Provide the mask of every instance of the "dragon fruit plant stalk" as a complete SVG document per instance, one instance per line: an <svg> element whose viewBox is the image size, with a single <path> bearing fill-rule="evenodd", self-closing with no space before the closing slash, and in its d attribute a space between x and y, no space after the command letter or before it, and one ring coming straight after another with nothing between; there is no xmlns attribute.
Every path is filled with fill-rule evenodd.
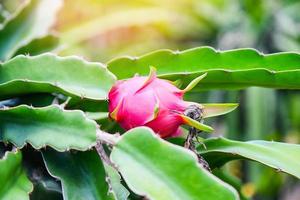
<svg viewBox="0 0 300 200"><path fill-rule="evenodd" d="M192 116L185 115L185 111L192 106L196 106L201 109L202 114L201 119L228 113L236 108L238 104L200 104L193 102L184 101L183 98L184 94L189 91L203 79L206 75L206 73L193 80L186 88L182 90L178 88L170 81L158 78L157 78L155 68L151 67L150 73L148 77L142 76L136 76L127 80L120 80L112 87L109 93L109 117L118 122L122 128L128 130L135 127L141 126L145 126L149 127L161 137L164 138L178 136L182 134L182 130L180 126L186 124L203 131L210 132L214 131L211 127L204 124L199 120L195 120Z"/></svg>

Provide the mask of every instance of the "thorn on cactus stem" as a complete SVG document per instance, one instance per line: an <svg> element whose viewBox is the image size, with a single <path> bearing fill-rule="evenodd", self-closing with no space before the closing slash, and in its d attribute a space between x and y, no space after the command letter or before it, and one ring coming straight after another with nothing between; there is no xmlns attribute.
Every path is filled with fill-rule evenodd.
<svg viewBox="0 0 300 200"><path fill-rule="evenodd" d="M81 94L80 97L81 101L82 100L84 99L86 95L85 94Z"/></svg>
<svg viewBox="0 0 300 200"><path fill-rule="evenodd" d="M62 110L65 109L69 102L70 102L71 98L72 97L68 97L66 100L66 101L59 105Z"/></svg>
<svg viewBox="0 0 300 200"><path fill-rule="evenodd" d="M276 172L277 171L278 172L282 172L282 169L281 168L277 168Z"/></svg>
<svg viewBox="0 0 300 200"><path fill-rule="evenodd" d="M172 52L174 53L172 54L176 55L180 54L180 51L178 50L176 50Z"/></svg>

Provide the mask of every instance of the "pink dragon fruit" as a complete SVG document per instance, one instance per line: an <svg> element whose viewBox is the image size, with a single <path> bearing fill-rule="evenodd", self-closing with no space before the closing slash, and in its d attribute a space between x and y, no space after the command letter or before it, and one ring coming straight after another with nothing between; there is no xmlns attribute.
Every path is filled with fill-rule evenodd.
<svg viewBox="0 0 300 200"><path fill-rule="evenodd" d="M180 126L184 124L190 125L198 129L209 132L213 130L212 128L201 123L200 122L185 115L185 112L190 105L197 105L203 112L203 118L227 113L234 109L238 105L234 104L198 104L191 102L183 101L183 94L193 88L206 74L202 75L191 82L186 89L181 90L174 86L170 81L157 78L154 67L151 71L149 77L137 76L127 80L118 81L111 89L109 93L109 116L120 124L122 128L127 130L139 126L146 126L151 128L163 138L177 136L182 133Z"/></svg>

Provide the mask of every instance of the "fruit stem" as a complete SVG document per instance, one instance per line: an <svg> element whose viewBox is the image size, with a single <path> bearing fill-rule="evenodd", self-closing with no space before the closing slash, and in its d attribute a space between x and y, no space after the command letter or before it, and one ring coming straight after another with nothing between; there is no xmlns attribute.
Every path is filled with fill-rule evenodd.
<svg viewBox="0 0 300 200"><path fill-rule="evenodd" d="M111 161L106 153L104 148L103 145L102 141L98 140L97 141L97 142L95 146L96 149L98 154L102 161L114 168L117 169L115 165Z"/></svg>
<svg viewBox="0 0 300 200"><path fill-rule="evenodd" d="M195 153L198 159L198 163L205 169L210 172L212 172L210 168L208 163L206 161L197 151L195 147L194 138L197 138L198 134L202 131L197 130L195 127L190 127L188 136L187 137L184 144L184 147L190 150ZM194 120L202 122L200 121L204 120L202 119L203 111L198 107L194 105L191 105L186 109L184 114ZM197 142L199 142L198 139Z"/></svg>
<svg viewBox="0 0 300 200"><path fill-rule="evenodd" d="M103 162L104 162L108 165L116 169L118 168L112 163L105 150L103 146L104 144L105 143L109 145L115 145L118 139L119 135L115 134L115 135L107 133L98 129L96 134L97 136L96 144L95 147L99 156Z"/></svg>
<svg viewBox="0 0 300 200"><path fill-rule="evenodd" d="M99 141L99 140L110 145L115 145L117 142L120 136L117 134L110 134L99 129L98 128L96 133L97 141Z"/></svg>

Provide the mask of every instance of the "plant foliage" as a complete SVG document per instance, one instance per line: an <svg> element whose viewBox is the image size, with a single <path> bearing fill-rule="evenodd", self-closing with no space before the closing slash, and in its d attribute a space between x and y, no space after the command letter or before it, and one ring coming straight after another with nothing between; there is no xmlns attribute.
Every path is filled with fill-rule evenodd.
<svg viewBox="0 0 300 200"><path fill-rule="evenodd" d="M130 78L137 74L142 75L148 74L150 66L157 67L157 75L194 91L218 89L242 89L254 86L282 89L300 89L300 54L295 52L284 52L272 54L264 54L254 49L237 49L226 51L218 51L210 47L200 47L182 51L160 50L148 53L140 57L120 57L109 61L106 65L99 62L91 62L76 56L59 56L51 52L60 45L59 37L50 32L62 2L61 0L33 0L22 2L21 6L9 17L2 21L0 32L0 187L0 199L7 200L15 199L19 200L36 199L46 197L52 200L59 199L72 200L82 199L97 200L102 199L115 200L138 199L169 200L195 200L199 199L216 200L229 200L246 199L243 188L232 175L226 173L222 166L233 160L251 160L267 166L278 172L283 172L300 179L299 145L272 141L256 140L243 142L220 138L201 139L203 143L197 146L197 150L213 169L212 173L199 164L195 153L185 148L181 141L185 138L177 138L169 141L161 139L150 128L140 127L124 132L109 119L107 109L107 97L109 91L116 81ZM236 104L203 104L204 109L211 112L204 113L204 118L227 112L236 108ZM133 20L131 24L142 24L161 20L159 16L154 15L149 18ZM78 38L71 32L64 33L64 37L70 36L70 43L75 44L86 36ZM94 22L83 27L95 30ZM202 77L203 73L208 73L201 83L197 84ZM108 18L100 22L106 24L112 20ZM118 131L125 134L111 134ZM148 13L157 13L156 9ZM73 29L79 33L83 30ZM169 19L170 15L162 14ZM297 113L293 117L298 120ZM141 17L145 14L138 12Z"/></svg>

